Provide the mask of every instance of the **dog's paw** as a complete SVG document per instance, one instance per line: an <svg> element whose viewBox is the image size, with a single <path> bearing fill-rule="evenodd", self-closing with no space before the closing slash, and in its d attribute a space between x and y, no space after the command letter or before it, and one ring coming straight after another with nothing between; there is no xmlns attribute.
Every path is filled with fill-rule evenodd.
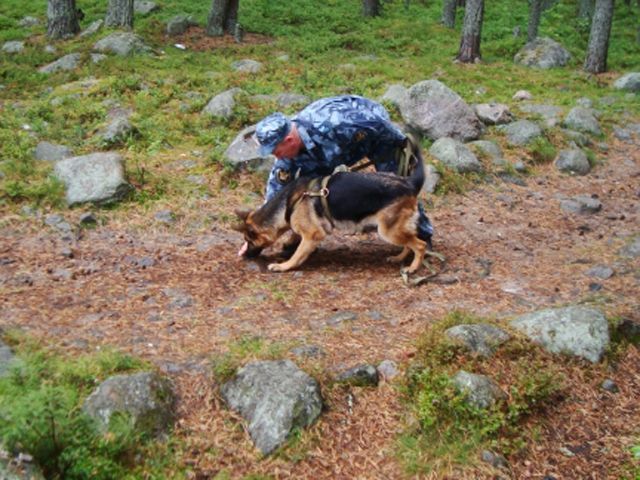
<svg viewBox="0 0 640 480"><path fill-rule="evenodd" d="M411 274L415 273L418 269L417 267L415 268L414 268L410 266L401 269L401 273L406 274Z"/></svg>
<svg viewBox="0 0 640 480"><path fill-rule="evenodd" d="M268 270L272 272L281 272L286 271L286 268L283 267L282 264L277 263L273 263L268 265Z"/></svg>

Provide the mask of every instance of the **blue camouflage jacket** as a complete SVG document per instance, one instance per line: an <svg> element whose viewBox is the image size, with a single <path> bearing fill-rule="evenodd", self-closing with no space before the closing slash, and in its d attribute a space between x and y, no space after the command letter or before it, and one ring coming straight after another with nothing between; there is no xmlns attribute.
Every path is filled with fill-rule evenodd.
<svg viewBox="0 0 640 480"><path fill-rule="evenodd" d="M271 170L267 186L266 200L271 199L281 188L298 174L315 176L331 174L336 167L342 164L351 166L366 156L375 163L377 170L386 171L396 171L395 150L404 143L406 136L391 123L388 113L383 106L371 100L358 96L346 95L322 99L312 103L297 114L292 120L296 125L305 148L298 156L290 159L278 159Z"/></svg>

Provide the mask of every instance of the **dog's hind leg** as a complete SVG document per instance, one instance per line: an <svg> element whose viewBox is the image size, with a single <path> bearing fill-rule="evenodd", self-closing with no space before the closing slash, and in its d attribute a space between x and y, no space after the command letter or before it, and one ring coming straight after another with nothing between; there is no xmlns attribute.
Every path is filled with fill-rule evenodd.
<svg viewBox="0 0 640 480"><path fill-rule="evenodd" d="M407 243L405 247L413 251L414 252L414 256L413 260L409 266L403 270L409 273L413 273L417 271L423 263L426 250L427 250L427 243L416 236L411 241Z"/></svg>
<svg viewBox="0 0 640 480"><path fill-rule="evenodd" d="M316 248L319 242L311 239L303 237L300 244L291 258L285 262L279 263L275 263L268 265L268 270L275 272L282 272L290 270L299 266L306 261L309 256Z"/></svg>
<svg viewBox="0 0 640 480"><path fill-rule="evenodd" d="M402 251L402 252L397 255L390 256L386 258L387 262L394 263L399 263L405 260L410 253L411 253L411 249L409 247L405 246L404 247Z"/></svg>

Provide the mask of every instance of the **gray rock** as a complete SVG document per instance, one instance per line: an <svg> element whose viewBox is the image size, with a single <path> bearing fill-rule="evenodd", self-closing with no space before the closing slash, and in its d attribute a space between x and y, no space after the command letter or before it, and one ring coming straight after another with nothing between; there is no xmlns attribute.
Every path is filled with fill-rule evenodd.
<svg viewBox="0 0 640 480"><path fill-rule="evenodd" d="M171 309L179 309L188 308L194 305L194 301L192 297L187 293L180 289L170 288L164 288L163 293L170 299L168 306Z"/></svg>
<svg viewBox="0 0 640 480"><path fill-rule="evenodd" d="M523 120L498 127L498 129L506 134L508 143L517 146L523 146L528 144L535 139L541 137L543 134L542 130L537 124L527 120Z"/></svg>
<svg viewBox="0 0 640 480"><path fill-rule="evenodd" d="M561 129L562 133L571 141L578 147L585 147L591 145L591 141L588 136L580 132L572 130L565 129Z"/></svg>
<svg viewBox="0 0 640 480"><path fill-rule="evenodd" d="M528 43L515 55L514 60L515 63L534 68L546 69L564 66L568 63L571 58L570 54L562 45L547 37L539 37Z"/></svg>
<svg viewBox="0 0 640 480"><path fill-rule="evenodd" d="M425 179L422 191L428 194L433 194L435 191L440 181L440 175L435 167L428 163L425 167Z"/></svg>
<svg viewBox="0 0 640 480"><path fill-rule="evenodd" d="M362 387L369 386L377 386L379 382L378 372L375 366L371 365L360 365L349 369L339 374L336 378L336 382L348 384L354 386L358 386Z"/></svg>
<svg viewBox="0 0 640 480"><path fill-rule="evenodd" d="M310 102L310 98L305 95L294 93L283 93L278 95L276 100L279 106L283 107L296 106L304 106Z"/></svg>
<svg viewBox="0 0 640 480"><path fill-rule="evenodd" d="M91 53L90 56L90 58L93 64L97 64L103 61L108 58L108 56L103 54Z"/></svg>
<svg viewBox="0 0 640 480"><path fill-rule="evenodd" d="M599 310L580 306L570 306L570 307L546 309L521 316L511 322L511 326L524 334L533 341L540 344L547 350L553 353L564 353L583 358L595 363L600 361L609 344L609 328L606 318Z"/></svg>
<svg viewBox="0 0 640 480"><path fill-rule="evenodd" d="M220 118L228 119L232 116L235 105L236 104L235 97L244 92L239 88L233 88L220 93L212 98L202 111L202 114Z"/></svg>
<svg viewBox="0 0 640 480"><path fill-rule="evenodd" d="M618 254L624 257L636 258L640 256L640 236L635 238L621 249Z"/></svg>
<svg viewBox="0 0 640 480"><path fill-rule="evenodd" d="M4 43L2 47L2 51L6 53L19 53L23 51L25 47L25 42L21 41L9 41Z"/></svg>
<svg viewBox="0 0 640 480"><path fill-rule="evenodd" d="M613 85L614 88L633 92L640 92L640 72L632 72L624 75L616 80Z"/></svg>
<svg viewBox="0 0 640 480"><path fill-rule="evenodd" d="M142 372L128 375L117 375L109 378L102 383L88 396L83 405L82 410L96 421L101 431L107 431L113 414L124 414L128 416L131 423L138 431L158 435L165 433L171 426L175 417L174 408L175 397L169 381L152 372Z"/></svg>
<svg viewBox="0 0 640 480"><path fill-rule="evenodd" d="M504 104L490 103L484 104L477 104L473 106L475 113L482 122L488 125L495 125L504 124L512 122L514 118L510 111L508 106Z"/></svg>
<svg viewBox="0 0 640 480"><path fill-rule="evenodd" d="M194 18L188 15L177 15L170 19L167 24L166 29L167 35L172 36L180 35L186 32L190 27L198 25Z"/></svg>
<svg viewBox="0 0 640 480"><path fill-rule="evenodd" d="M485 409L490 407L500 400L506 398L506 395L495 382L487 376L474 374L461 370L452 379L453 385L461 392L466 394L466 401L473 406L478 408Z"/></svg>
<svg viewBox="0 0 640 480"><path fill-rule="evenodd" d="M69 223L65 221L64 217L58 214L50 214L45 216L44 222L45 224L54 228L59 232L64 234L68 234L72 231L72 227Z"/></svg>
<svg viewBox="0 0 640 480"><path fill-rule="evenodd" d="M175 223L175 217L174 213L170 210L161 210L154 215L154 218L159 222L167 224L171 224Z"/></svg>
<svg viewBox="0 0 640 480"><path fill-rule="evenodd" d="M620 391L617 385L613 380L609 379L605 379L601 385L603 389L612 393L616 393Z"/></svg>
<svg viewBox="0 0 640 480"><path fill-rule="evenodd" d="M99 31L102 27L104 23L104 20L100 19L91 23L85 30L81 32L79 36L82 38L87 37L93 35Z"/></svg>
<svg viewBox="0 0 640 480"><path fill-rule="evenodd" d="M47 53L53 54L57 53L57 50L55 46L49 44L44 47L44 51Z"/></svg>
<svg viewBox="0 0 640 480"><path fill-rule="evenodd" d="M631 343L636 345L640 344L640 322L627 318L621 320L617 327L617 333L623 338L627 340Z"/></svg>
<svg viewBox="0 0 640 480"><path fill-rule="evenodd" d="M151 1L139 0L134 0L134 13L141 15L147 15L155 11L159 10L158 6L155 2Z"/></svg>
<svg viewBox="0 0 640 480"><path fill-rule="evenodd" d="M495 326L487 324L465 324L452 327L444 331L448 337L461 343L470 351L481 356L488 357L492 355L497 347L510 339L510 335L503 330Z"/></svg>
<svg viewBox="0 0 640 480"><path fill-rule="evenodd" d="M589 173L591 169L590 164L586 155L582 150L576 149L569 150L561 150L554 162L554 164L558 170L572 174L585 175Z"/></svg>
<svg viewBox="0 0 640 480"><path fill-rule="evenodd" d="M594 105L592 100L586 97L582 97L576 100L576 104L577 106L590 109L591 107L592 109Z"/></svg>
<svg viewBox="0 0 640 480"><path fill-rule="evenodd" d="M323 404L318 383L289 360L249 363L238 371L235 377L220 388L222 396L232 409L238 411L248 423L248 430L255 445L265 455L271 453L281 445L294 428L308 427L317 419L321 412Z"/></svg>
<svg viewBox="0 0 640 480"><path fill-rule="evenodd" d="M88 226L97 224L97 219L94 213L92 212L84 212L84 213L80 215L78 222L80 224L84 226Z"/></svg>
<svg viewBox="0 0 640 480"><path fill-rule="evenodd" d="M262 63L251 59L243 59L233 62L231 65L231 67L234 71L244 73L257 73L262 70Z"/></svg>
<svg viewBox="0 0 640 480"><path fill-rule="evenodd" d="M54 73L60 71L65 71L72 70L78 67L81 57L81 53L73 53L64 56L57 60L38 69L39 72L49 74Z"/></svg>
<svg viewBox="0 0 640 480"><path fill-rule="evenodd" d="M399 109L401 109L403 104L407 101L408 89L402 85L398 84L394 84L389 86L385 92L379 100L388 102L392 104Z"/></svg>
<svg viewBox="0 0 640 480"><path fill-rule="evenodd" d="M341 311L334 314L327 320L327 324L331 326L336 326L341 324L345 322L349 322L357 320L358 315L354 312L348 311Z"/></svg>
<svg viewBox="0 0 640 480"><path fill-rule="evenodd" d="M483 169L482 165L470 149L460 142L451 138L444 137L437 140L429 149L429 153L445 165L450 168L460 173L479 172Z"/></svg>
<svg viewBox="0 0 640 480"><path fill-rule="evenodd" d="M495 468L509 468L509 463L503 455L487 450L483 450L481 454L481 459ZM500 476L495 478L501 478Z"/></svg>
<svg viewBox="0 0 640 480"><path fill-rule="evenodd" d="M66 185L66 199L68 204L91 202L100 203L109 203L123 199L132 187L125 181L123 159L119 154L111 152L95 153L83 156L69 158L58 161L55 166L55 175Z"/></svg>
<svg viewBox="0 0 640 480"><path fill-rule="evenodd" d="M388 381L394 378L400 374L396 362L389 360L383 360L377 367L377 369L382 378Z"/></svg>
<svg viewBox="0 0 640 480"><path fill-rule="evenodd" d="M146 53L151 50L144 42L140 36L130 32L115 32L100 40L94 45L93 49L102 53L113 53L120 56L126 56L138 53Z"/></svg>
<svg viewBox="0 0 640 480"><path fill-rule="evenodd" d="M322 348L316 345L304 345L294 348L290 351L297 357L301 357L316 358L326 355L325 354Z"/></svg>
<svg viewBox="0 0 640 480"><path fill-rule="evenodd" d="M44 142L39 142L35 149L34 156L36 160L53 162L74 156L73 155L72 150L68 147L61 145L54 144L49 142L43 141Z"/></svg>
<svg viewBox="0 0 640 480"><path fill-rule="evenodd" d="M270 172L276 157L270 156L264 157L260 155L259 146L255 138L255 133L256 125L252 125L242 130L228 147L224 154L224 159L237 170L246 169Z"/></svg>
<svg viewBox="0 0 640 480"><path fill-rule="evenodd" d="M543 105L526 103L518 106L519 110L525 113L541 118L546 126L552 127L559 123L563 110L559 107L551 105Z"/></svg>
<svg viewBox="0 0 640 480"><path fill-rule="evenodd" d="M518 101L531 100L533 99L533 95L529 92L525 90L518 90L512 97L512 99Z"/></svg>
<svg viewBox="0 0 640 480"><path fill-rule="evenodd" d="M593 214L598 212L601 210L602 206L601 202L597 199L586 195L578 195L567 199L561 200L560 205L562 210L570 213L587 214Z"/></svg>
<svg viewBox="0 0 640 480"><path fill-rule="evenodd" d="M597 265L587 270L586 275L602 279L607 279L614 275L614 270L610 267L605 265Z"/></svg>
<svg viewBox="0 0 640 480"><path fill-rule="evenodd" d="M450 137L462 141L476 140L482 133L484 127L473 111L459 95L437 80L427 80L415 84L407 91L406 100L400 107L402 117L408 125L430 139L434 140L444 137Z"/></svg>
<svg viewBox="0 0 640 480"><path fill-rule="evenodd" d="M489 157L493 165L498 166L504 166L506 162L503 157L503 153L498 144L492 141L482 140L478 140L467 144L471 147L474 147L482 153L480 154Z"/></svg>
<svg viewBox="0 0 640 480"><path fill-rule="evenodd" d="M103 145L110 146L118 145L124 142L131 135L136 131L130 122L128 116L123 115L121 116L117 116L111 120L109 124L98 134Z"/></svg>
<svg viewBox="0 0 640 480"><path fill-rule="evenodd" d="M37 18L30 16L24 16L18 23L19 26L28 28L39 25L41 21Z"/></svg>
<svg viewBox="0 0 640 480"><path fill-rule="evenodd" d="M572 109L564 120L563 125L567 128L595 135L601 135L602 132L598 121L594 115L592 110L580 107L576 107Z"/></svg>
<svg viewBox="0 0 640 480"><path fill-rule="evenodd" d="M19 361L15 356L11 349L0 339L0 378L3 378L9 376L10 372L21 363Z"/></svg>

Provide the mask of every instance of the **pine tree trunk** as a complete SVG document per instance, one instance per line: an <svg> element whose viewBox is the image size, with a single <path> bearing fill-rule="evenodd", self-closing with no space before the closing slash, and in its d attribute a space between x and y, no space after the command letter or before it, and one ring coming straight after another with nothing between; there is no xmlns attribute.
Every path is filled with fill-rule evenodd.
<svg viewBox="0 0 640 480"><path fill-rule="evenodd" d="M583 20L588 20L592 17L594 9L594 0L579 0L578 17Z"/></svg>
<svg viewBox="0 0 640 480"><path fill-rule="evenodd" d="M48 0L47 11L47 36L52 39L56 39L65 38L77 34L80 30L77 8L74 0Z"/></svg>
<svg viewBox="0 0 640 480"><path fill-rule="evenodd" d="M207 23L206 32L208 36L223 36L225 31L233 35L235 33L238 20L239 0L213 0Z"/></svg>
<svg viewBox="0 0 640 480"><path fill-rule="evenodd" d="M239 0L228 0L227 9L225 19L225 28L227 33L234 35L238 21Z"/></svg>
<svg viewBox="0 0 640 480"><path fill-rule="evenodd" d="M457 0L444 0L443 3L442 24L449 28L455 28L456 11L457 5Z"/></svg>
<svg viewBox="0 0 640 480"><path fill-rule="evenodd" d="M475 61L481 57L480 53L481 33L483 20L484 0L467 0L465 10L464 22L461 41L457 60L464 63L470 63Z"/></svg>
<svg viewBox="0 0 640 480"><path fill-rule="evenodd" d="M596 0L595 9L592 22L587 53L584 65L585 70L592 73L600 73L606 71L609 42L609 38L611 29L614 5L614 0Z"/></svg>
<svg viewBox="0 0 640 480"><path fill-rule="evenodd" d="M543 4L543 0L530 0L530 8L528 28L527 41L530 42L536 39L538 35L538 30L540 22L542 12Z"/></svg>
<svg viewBox="0 0 640 480"><path fill-rule="evenodd" d="M133 29L134 13L134 0L109 0L105 21L105 26L110 27L130 29Z"/></svg>
<svg viewBox="0 0 640 480"><path fill-rule="evenodd" d="M363 15L366 17L375 17L380 15L380 0L363 0Z"/></svg>

